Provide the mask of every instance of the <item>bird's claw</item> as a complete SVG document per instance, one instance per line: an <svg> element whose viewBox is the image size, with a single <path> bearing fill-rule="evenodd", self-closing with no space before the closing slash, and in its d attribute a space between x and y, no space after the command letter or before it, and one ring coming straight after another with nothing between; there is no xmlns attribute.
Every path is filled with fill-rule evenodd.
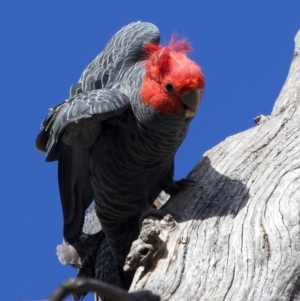
<svg viewBox="0 0 300 301"><path fill-rule="evenodd" d="M187 187L196 185L195 184L195 181L185 178L182 179L178 181L174 181L170 184L168 186L165 190L166 193L172 195Z"/></svg>
<svg viewBox="0 0 300 301"><path fill-rule="evenodd" d="M170 214L171 214L171 212L167 210L160 210L153 208L149 208L148 210L143 213L140 217L139 222L139 227L140 231L141 231L143 224L143 222L146 218L151 216L163 218L165 215Z"/></svg>

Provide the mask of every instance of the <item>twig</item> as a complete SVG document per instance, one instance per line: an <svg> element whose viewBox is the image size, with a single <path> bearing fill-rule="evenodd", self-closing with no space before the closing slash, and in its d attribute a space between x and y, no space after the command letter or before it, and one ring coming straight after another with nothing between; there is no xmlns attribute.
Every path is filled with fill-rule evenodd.
<svg viewBox="0 0 300 301"><path fill-rule="evenodd" d="M98 294L99 296L107 298L113 301L149 301L160 301L160 297L151 293L150 291L142 291L138 292L128 293L124 290L116 287L112 285L90 278L77 278L73 279L66 280L58 289L57 288L47 301L61 301L67 296L72 293L78 293L83 292L92 291Z"/></svg>

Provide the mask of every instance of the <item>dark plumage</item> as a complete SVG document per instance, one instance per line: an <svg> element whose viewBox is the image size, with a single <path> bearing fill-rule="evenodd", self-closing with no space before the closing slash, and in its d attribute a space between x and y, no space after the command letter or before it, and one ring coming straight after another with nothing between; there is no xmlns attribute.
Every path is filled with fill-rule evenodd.
<svg viewBox="0 0 300 301"><path fill-rule="evenodd" d="M160 35L158 29L153 24L138 22L123 27L108 43L104 49L84 71L78 83L71 87L70 99L63 103L54 107L43 123L43 128L37 139L37 148L47 153L46 161L58 160L58 173L60 193L64 217L64 238L75 247L83 257L85 248L80 239L85 211L94 198L96 210L118 268L121 270L132 242L138 235L140 217L163 189L169 189L173 182L174 157L187 132L189 124L198 107L204 83L203 76L198 65L188 59L185 53L189 47L184 40L178 43L173 40L168 47L159 46ZM108 248L100 244L100 249ZM97 258L100 265L102 258ZM96 274L100 271L97 265Z"/></svg>

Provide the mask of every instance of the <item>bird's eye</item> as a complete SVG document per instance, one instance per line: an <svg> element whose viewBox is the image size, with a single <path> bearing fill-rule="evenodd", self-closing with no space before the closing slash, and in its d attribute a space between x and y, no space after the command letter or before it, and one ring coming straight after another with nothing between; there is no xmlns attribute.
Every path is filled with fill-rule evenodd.
<svg viewBox="0 0 300 301"><path fill-rule="evenodd" d="M174 90L174 88L172 84L171 83L167 83L165 86L166 91L171 92L175 91Z"/></svg>

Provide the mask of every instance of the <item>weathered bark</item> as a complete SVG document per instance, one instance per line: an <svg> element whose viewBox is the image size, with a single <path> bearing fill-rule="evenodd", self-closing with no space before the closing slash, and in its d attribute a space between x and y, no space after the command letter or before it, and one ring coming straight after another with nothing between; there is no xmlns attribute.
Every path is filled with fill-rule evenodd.
<svg viewBox="0 0 300 301"><path fill-rule="evenodd" d="M131 289L133 291L146 289L161 296L162 300L187 300L191 301L232 300L298 300L300 289L300 73L300 30L295 38L296 44L295 53L287 79L270 116L256 119L258 125L246 131L230 137L206 153L188 177L196 182L195 187L189 187L171 199L164 207L172 213L177 223L177 228L169 233L163 253L156 264L146 271L141 266L137 271Z"/></svg>

